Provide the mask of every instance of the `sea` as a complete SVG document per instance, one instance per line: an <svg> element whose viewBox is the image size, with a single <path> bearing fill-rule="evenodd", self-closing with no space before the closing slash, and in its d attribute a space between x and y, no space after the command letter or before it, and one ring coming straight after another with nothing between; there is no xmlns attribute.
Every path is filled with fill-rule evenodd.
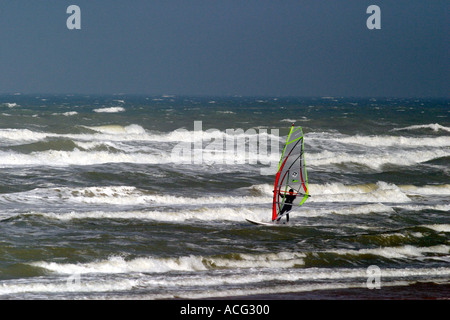
<svg viewBox="0 0 450 320"><path fill-rule="evenodd" d="M14 93L0 95L0 299L5 300L107 300L289 299L450 299L450 99L415 98L273 97L225 97L158 95L63 95ZM271 226L259 226L248 223L246 218L264 221L271 219L274 178L284 143L292 123L303 127L306 165L310 197L303 205L293 207L289 222Z"/></svg>

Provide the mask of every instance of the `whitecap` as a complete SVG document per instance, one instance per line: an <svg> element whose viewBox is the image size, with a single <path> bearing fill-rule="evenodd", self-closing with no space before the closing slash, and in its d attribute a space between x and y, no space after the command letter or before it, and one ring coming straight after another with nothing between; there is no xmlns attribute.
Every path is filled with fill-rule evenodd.
<svg viewBox="0 0 450 320"><path fill-rule="evenodd" d="M113 113L124 112L125 110L125 108L121 107L108 107L104 108L98 108L93 110L94 112L101 113Z"/></svg>

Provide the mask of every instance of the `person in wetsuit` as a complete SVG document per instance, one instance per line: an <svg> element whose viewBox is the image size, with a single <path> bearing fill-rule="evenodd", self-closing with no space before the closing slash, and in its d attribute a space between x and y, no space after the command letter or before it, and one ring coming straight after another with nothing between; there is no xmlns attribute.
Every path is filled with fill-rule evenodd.
<svg viewBox="0 0 450 320"><path fill-rule="evenodd" d="M284 204L279 214L279 216L281 217L277 218L277 222L279 222L283 213L287 212L286 215L286 222L289 222L289 213L292 208L293 201L295 200L296 196L295 194L294 196L294 190L290 188L289 193L284 196ZM282 196L281 193L280 196Z"/></svg>

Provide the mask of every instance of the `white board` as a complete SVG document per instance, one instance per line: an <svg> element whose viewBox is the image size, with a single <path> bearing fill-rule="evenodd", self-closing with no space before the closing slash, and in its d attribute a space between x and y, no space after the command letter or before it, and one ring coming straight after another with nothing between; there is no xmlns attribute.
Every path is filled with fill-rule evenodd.
<svg viewBox="0 0 450 320"><path fill-rule="evenodd" d="M257 225L274 226L280 226L287 225L284 223L270 222L266 222L254 220L246 218L247 221L253 224Z"/></svg>

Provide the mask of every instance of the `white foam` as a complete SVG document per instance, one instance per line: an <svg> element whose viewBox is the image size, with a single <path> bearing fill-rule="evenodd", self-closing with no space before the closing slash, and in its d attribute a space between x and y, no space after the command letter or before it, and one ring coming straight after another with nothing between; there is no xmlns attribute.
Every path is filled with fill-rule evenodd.
<svg viewBox="0 0 450 320"><path fill-rule="evenodd" d="M423 186L405 185L399 186L400 189L404 192L408 194L415 195L450 195L450 184L445 184L443 185L427 185Z"/></svg>
<svg viewBox="0 0 450 320"><path fill-rule="evenodd" d="M46 212L33 212L27 213L54 219L63 220L86 219L126 219L149 220L168 222L175 223L194 221L223 221L244 222L244 218L250 218L262 220L263 218L268 219L268 214L269 210L258 209L232 208L217 208L203 207L198 209L181 209L175 210L173 209L160 211L158 210L141 210L119 211L90 211L86 212L80 211L75 211L62 213Z"/></svg>
<svg viewBox="0 0 450 320"><path fill-rule="evenodd" d="M260 132L253 130L233 129L222 131L215 129L211 129L203 131L201 130L190 131L183 129L178 129L169 133L153 136L160 141L183 142L195 142L201 140L206 142L211 141L215 141L226 142L227 140L248 139L258 139L258 137L265 139L267 139L269 144L271 140L275 141L279 141L282 139L278 136L264 130Z"/></svg>
<svg viewBox="0 0 450 320"><path fill-rule="evenodd" d="M104 108L98 108L93 110L94 112L101 113L115 113L124 112L125 110L125 108L121 107L108 107Z"/></svg>
<svg viewBox="0 0 450 320"><path fill-rule="evenodd" d="M3 281L0 286L0 294L7 295L30 293L45 297L49 294L80 293L74 297L89 299L169 299L176 298L195 299L212 297L243 296L262 294L274 294L333 289L366 288L367 268L297 268L284 272L267 272L259 267L241 272L235 269L212 274L208 272L199 271L196 275L192 276L192 272L160 275L151 273L129 273L122 275L116 273L112 279L106 273L94 274L75 274L78 283L72 283L70 276L59 278L55 280L44 278L21 280ZM381 268L382 286L397 286L408 285L411 281L399 280L405 277L435 281L450 276L450 268ZM289 281L289 284L277 285L278 281Z"/></svg>
<svg viewBox="0 0 450 320"><path fill-rule="evenodd" d="M179 294L159 294L147 295L145 299L171 299L175 298L188 299L201 299L211 297L217 298L222 297L229 297L259 295L273 295L285 293L303 292L307 292L321 290L346 289L351 288L365 288L365 284L360 283L344 284L334 283L297 285L267 286L261 288L241 289L227 289L203 292L196 291L186 292ZM408 283L402 283L401 285L405 285ZM138 298L137 296L132 298Z"/></svg>
<svg viewBox="0 0 450 320"><path fill-rule="evenodd" d="M450 250L450 246L444 245L439 245L428 247L418 247L411 245L404 245L406 246L392 247L384 247L369 249L358 249L360 250L344 249L331 250L327 252L332 252L341 255L363 255L370 254L380 256L391 259L403 259L408 258L423 257L425 253L449 254Z"/></svg>
<svg viewBox="0 0 450 320"><path fill-rule="evenodd" d="M116 291L119 297L123 298L123 292L139 298L151 299L174 298L197 298L261 294L273 294L287 292L298 292L339 288L366 287L367 268L304 268L305 253L291 252L249 254L235 253L230 259L223 256L206 256L156 257L152 256L129 259L119 256L112 256L107 259L83 263L60 263L40 261L30 264L35 267L39 267L60 276L58 284L50 283L45 279L31 279L32 283L9 281L0 285L0 293L5 294L28 292L96 292ZM442 267L438 268L381 268L382 286L406 285L415 279L424 279L428 281L441 281L450 275L450 268ZM392 258L408 258L421 256L425 253L448 253L448 247L444 246L427 248L405 247L384 249L396 249L397 253L388 252L385 256ZM341 249L337 254L362 254L380 254L376 250L351 252ZM74 285L65 280L74 275L78 277L79 283ZM277 285L278 281L289 282L289 284ZM143 296L138 289L143 289L147 294Z"/></svg>
<svg viewBox="0 0 450 320"><path fill-rule="evenodd" d="M319 290L358 288L367 288L367 284L366 280L368 276L366 268L336 268L332 269L320 268L300 268L281 273L261 273L259 268L250 275L227 275L221 278L216 278L216 284L221 286L221 290L203 290L205 289L177 292L175 297L194 299L211 297L244 296L262 294L270 294L300 292L305 292ZM398 280L407 277L415 278L440 279L446 276L450 275L450 268L404 268L400 269L382 268L381 272L382 286L397 286L408 285L410 281ZM265 285L258 288L250 287L242 289L237 286L240 284L249 284L253 282L267 282L269 281L290 281L289 285ZM167 298L173 298L175 294L171 295L168 293L164 294L156 294L149 297L156 299ZM190 282L191 286L201 286L203 283L195 282L197 283ZM172 281L164 285L167 286L177 286ZM233 284L233 289L222 287L228 284ZM206 281L203 285L209 285L210 281Z"/></svg>
<svg viewBox="0 0 450 320"><path fill-rule="evenodd" d="M435 224L431 225L422 225L422 226L433 230L437 232L439 232L450 233L450 224ZM450 207L448 210L450 211Z"/></svg>
<svg viewBox="0 0 450 320"><path fill-rule="evenodd" d="M325 151L318 153L309 153L305 154L305 157L307 165L313 167L321 166L321 167L333 165L348 164L352 164L361 165L376 170L381 170L383 166L387 165L404 166L410 166L418 163L422 163L439 158L450 156L450 149L433 149L431 150L399 150L395 152L380 151L375 154L363 153L365 154L359 154L343 152L337 152ZM352 168L353 170L357 170L357 168ZM334 166L332 170L336 170Z"/></svg>
<svg viewBox="0 0 450 320"><path fill-rule="evenodd" d="M217 111L217 113L224 114L235 114L235 112L227 110L223 111Z"/></svg>
<svg viewBox="0 0 450 320"><path fill-rule="evenodd" d="M405 147L414 147L421 146L430 147L443 147L450 146L450 136L444 136L424 138L413 137L393 136L364 136L356 135L354 136L336 138L332 139L338 142L348 144L358 144L363 146L378 147L398 146Z"/></svg>
<svg viewBox="0 0 450 320"><path fill-rule="evenodd" d="M271 203L271 199L263 196L225 196L210 194L212 196L188 197L177 195L154 194L137 188L132 186L101 186L97 187L71 188L40 188L18 193L4 194L0 194L0 201L8 199L9 201L24 202L30 201L31 202L41 199L46 202L56 202L60 201L76 203L97 204L132 205L146 204L174 206L181 206L186 207L186 205L195 206L207 204L213 208L217 205L237 205L254 204L267 201Z"/></svg>
<svg viewBox="0 0 450 320"><path fill-rule="evenodd" d="M58 115L69 116L73 116L78 114L78 112L74 111L67 111L69 112L59 113L54 113L51 115Z"/></svg>
<svg viewBox="0 0 450 320"><path fill-rule="evenodd" d="M41 132L35 132L28 129L0 129L0 141L8 140L11 141L37 141L45 139L49 137L55 136L53 134Z"/></svg>
<svg viewBox="0 0 450 320"><path fill-rule="evenodd" d="M260 220L267 219L272 203L273 197L272 186L268 184L250 186L245 196L219 195L215 194L198 196L190 196L157 194L130 186L109 186L70 188L39 188L23 192L0 195L0 203L43 204L50 206L54 204L81 205L115 206L115 211L100 210L85 212L70 212L55 214L50 212L44 213L38 213L52 218L61 219L107 218L116 219L152 219L160 221L179 221L198 220L211 221L216 220L243 221L244 217ZM321 185L311 184L310 189L311 198L306 202L313 205L304 205L296 211L296 215L317 216L332 214L350 215L354 214L393 213L392 205L408 209L408 205L414 210L421 210L424 206L415 208L418 205L408 204L411 200L395 185L380 182L376 184L348 186L337 183ZM342 203L330 210L329 206L320 206L320 203L339 202ZM146 210L129 211L129 207L144 206ZM437 210L446 208L438 206L428 205ZM170 209L161 211L161 205ZM119 206L125 206L121 211Z"/></svg>
<svg viewBox="0 0 450 320"><path fill-rule="evenodd" d="M241 200L233 199L240 203L227 207L214 204L208 204L208 206L190 204L186 209L186 205L166 204L167 210L154 209L136 210L105 210L83 211L82 210L66 212L32 212L26 213L41 216L52 219L63 220L92 219L120 219L143 220L149 220L172 223L186 223L202 221L206 222L217 221L230 221L236 223L245 223L245 218L269 222L270 218L270 209L271 203L267 202L267 206L261 206L261 203L252 203ZM344 215L362 215L378 213L392 213L393 209L389 206L378 203L361 205L355 204L331 209L327 207L321 208L303 206L300 210L295 211L295 217L305 217L326 216L331 214ZM106 199L93 201L97 204L104 200L105 205L122 205L125 203L131 204L130 198L126 200L112 201L108 204ZM158 208L164 204L147 204ZM291 225L303 222L297 222L293 219ZM49 205L49 200L45 199L45 203ZM200 202L204 200L199 199L192 199ZM34 200L33 204L37 204L38 200ZM183 203L189 199L183 199Z"/></svg>
<svg viewBox="0 0 450 320"><path fill-rule="evenodd" d="M391 213L396 212L389 206L387 206L380 203L375 203L377 204L371 204L352 206L347 207L343 208L333 209L329 209L329 212L333 214L346 215L359 215L363 214L382 213Z"/></svg>
<svg viewBox="0 0 450 320"><path fill-rule="evenodd" d="M279 120L282 122L286 122L291 123L310 121L307 117L303 117L299 119L285 119Z"/></svg>
<svg viewBox="0 0 450 320"><path fill-rule="evenodd" d="M98 273L122 273L145 272L163 273L173 271L204 271L209 269L224 268L291 268L297 265L304 265L303 259L304 254L300 253L280 252L278 253L256 254L235 254L233 258L226 258L219 256L212 256L206 257L193 255L169 258L153 257L144 257L127 260L123 257L119 256L112 256L105 260L77 264L49 262L34 262L30 264L33 266L40 267L59 274L75 274Z"/></svg>
<svg viewBox="0 0 450 320"><path fill-rule="evenodd" d="M413 130L430 129L436 132L441 130L443 131L450 132L450 128L448 127L443 126L437 123L433 123L435 124L416 125L414 125L402 128L396 128L391 131L411 130Z"/></svg>
<svg viewBox="0 0 450 320"><path fill-rule="evenodd" d="M217 221L228 221L236 223L245 223L245 218L270 222L270 203L267 204L267 208L259 208L255 207L248 209L248 203L239 206L231 207L221 207L213 206L188 209L181 207L177 209L172 206L167 210L148 210L107 211L103 210L91 211L51 212L29 212L29 214L37 215L52 219L63 220L92 219L112 219L149 220L162 222L175 223L195 222L202 221L206 222ZM357 205L335 209L323 208L316 209L316 208L303 207L301 210L295 211L295 217L305 217L324 216L332 214L345 215L361 215L377 213L391 213L393 209L378 203L373 205ZM294 220L290 224L302 223Z"/></svg>
<svg viewBox="0 0 450 320"><path fill-rule="evenodd" d="M77 148L72 151L64 151L52 150L41 152L33 152L29 154L25 154L13 152L0 152L0 167L29 166L60 166L83 165L91 165L109 163L128 163L151 164L169 163L170 156L156 155L141 153L115 153L103 151L81 151Z"/></svg>
<svg viewBox="0 0 450 320"><path fill-rule="evenodd" d="M111 134L115 135L120 134L118 135L125 134L140 135L144 135L146 134L146 130L142 127L136 124L132 124L127 126L115 125L92 126L86 126L86 128L103 133Z"/></svg>
<svg viewBox="0 0 450 320"><path fill-rule="evenodd" d="M8 295L28 293L32 293L36 294L41 293L47 297L47 294L53 294L73 292L81 292L85 293L92 292L118 292L131 290L139 284L139 279L118 279L106 280L102 279L96 280L81 279L77 282L71 282L70 276L69 278L55 280L51 279L35 279L27 281L21 280L16 280L0 283L0 295Z"/></svg>
<svg viewBox="0 0 450 320"><path fill-rule="evenodd" d="M68 264L49 262L40 262L30 263L34 266L43 268L59 274L74 274L97 273L119 273L142 272L156 272L156 273L172 271L195 271L206 270L206 268L202 262L202 257L191 256L175 258L155 258L153 257L137 258L130 260L126 260L120 256L113 256L107 259L88 263Z"/></svg>
<svg viewBox="0 0 450 320"><path fill-rule="evenodd" d="M160 164L187 164L200 169L210 168L209 165L215 164L222 167L213 168L216 173L228 170L242 170L242 168L232 166L250 164L254 166L250 169L256 170L264 167L257 167L259 160L267 170L273 170L268 166L267 162L271 160L275 163L278 158L276 154L271 154L265 157L261 157L256 154L238 154L234 152L222 152L211 150L204 150L199 153L193 151L180 154L160 151L155 148L121 145L108 142L78 142L74 143L83 150L76 148L71 151L50 150L26 154L15 152L0 152L0 167L33 166L55 166L55 167L76 165L83 166L110 163ZM119 149L120 152L96 150L96 148L103 146ZM136 150L142 150L147 152L140 152ZM201 159L198 164L196 159Z"/></svg>
<svg viewBox="0 0 450 320"><path fill-rule="evenodd" d="M71 140L76 144L83 148L89 143L98 145L116 142L123 142L119 149L128 152L141 152L150 148L147 144L144 145L139 142L159 142L163 143L159 149L164 149L168 155L174 147L173 143L184 143L193 151L195 142L203 141L202 152L204 157L211 161L216 161L230 163L241 163L247 161L256 161L270 157L273 161L279 161L279 155L271 152L269 155L265 154L259 155L258 153L248 152L248 146L245 154L235 152L236 145L247 145L251 141L263 141L270 145L272 140L278 142L280 137L264 131L260 132L255 131L245 132L242 130L236 130L228 132L224 132L217 130L197 131L177 130L167 133L151 132L136 124L132 124L127 126L115 125L89 126L80 126L91 130L95 133L67 134L62 134L47 132L38 132L27 129L0 129L0 144L11 145L17 145L29 142L42 141L49 138ZM233 149L227 150L227 143L231 143ZM191 162L190 156L189 159L183 159L183 162ZM152 150L156 147L152 145ZM5 162L0 161L0 165Z"/></svg>
<svg viewBox="0 0 450 320"><path fill-rule="evenodd" d="M0 153L0 164L4 166L52 164L59 165L85 165L115 162L147 163L151 164L172 162L179 163L193 163L192 154L177 155L173 157L170 153L174 147L170 143L185 142L194 150L195 142L200 140L211 145L202 148L202 159L208 163L231 164L242 164L246 163L255 164L264 160L275 162L279 160L279 155L271 152L268 156L250 152L240 153L224 148L225 142L231 139L236 142L236 139L263 139L279 141L279 137L263 131L252 135L242 131L234 131L230 134L219 130L196 131L178 130L168 133L151 133L139 125L134 124L126 126L114 125L96 126L86 127L96 133L70 134L60 134L44 132L37 132L26 129L0 129L0 141L6 145L40 141L50 138L59 138L72 140L83 149L92 149L102 145L110 146L125 153L102 153L96 150L88 153L84 150L62 151L51 150L29 154ZM414 139L402 137L353 137L335 138L331 136L325 139L331 141L340 141L347 144L357 143L363 146L371 146L364 152L345 151L341 148L335 151L327 150L318 153L308 152L305 156L308 167L318 167L322 170L332 169L336 171L336 165L350 165L352 170L358 170L357 166L364 166L376 170L381 170L386 165L396 165L409 166L448 156L450 156L450 150L445 147L450 145L450 138L444 137ZM168 143L165 147L165 154L147 145L137 144L134 142L159 142ZM379 148L387 145L401 145L405 147L394 152L388 149L384 150ZM310 143L314 144L324 140L311 135ZM426 149L411 148L411 146L418 147L424 145ZM151 150L158 155L147 155ZM117 141L124 144L111 144ZM217 147L211 143L218 143ZM373 148L377 149L375 154Z"/></svg>
<svg viewBox="0 0 450 320"><path fill-rule="evenodd" d="M20 106L16 103L3 103L6 107L11 108L17 107Z"/></svg>
<svg viewBox="0 0 450 320"><path fill-rule="evenodd" d="M243 254L245 253L236 254L234 259L230 259L214 257L204 258L204 262L209 266L213 266L215 268L273 268L281 269L286 268L293 268L297 266L303 266L305 254L300 252L280 252L278 253L252 254Z"/></svg>
<svg viewBox="0 0 450 320"><path fill-rule="evenodd" d="M309 184L309 191L312 197L307 201L330 202L388 202L397 203L410 202L411 200L398 186L381 181L380 181L375 184L355 185L346 185L339 183L329 183L321 185L317 184Z"/></svg>
<svg viewBox="0 0 450 320"><path fill-rule="evenodd" d="M116 255L107 258L87 262L69 263L50 261L29 262L31 266L41 268L48 272L50 276L0 281L0 295L30 294L45 296L50 293L56 296L67 297L64 293L71 293L70 297L101 298L103 292L106 297L155 299L172 298L200 298L260 294L273 294L287 292L305 292L315 290L358 287L365 288L368 275L366 267L356 268L305 268L305 258L312 254L330 253L345 256L350 255L354 256L375 255L391 259L434 259L433 255L441 256L449 254L449 245L425 247L406 246L354 249L344 249L304 252L297 250L266 253L243 253L236 252L231 255L188 255L175 257L165 256L144 256L133 258ZM446 281L450 275L450 267L432 268L381 268L382 286L405 285L418 280L435 281Z"/></svg>
<svg viewBox="0 0 450 320"><path fill-rule="evenodd" d="M450 204L446 204L428 205L418 204L414 205L412 204L410 205L400 205L395 207L397 207L408 210L413 211L432 210L434 210L448 212L450 211Z"/></svg>

